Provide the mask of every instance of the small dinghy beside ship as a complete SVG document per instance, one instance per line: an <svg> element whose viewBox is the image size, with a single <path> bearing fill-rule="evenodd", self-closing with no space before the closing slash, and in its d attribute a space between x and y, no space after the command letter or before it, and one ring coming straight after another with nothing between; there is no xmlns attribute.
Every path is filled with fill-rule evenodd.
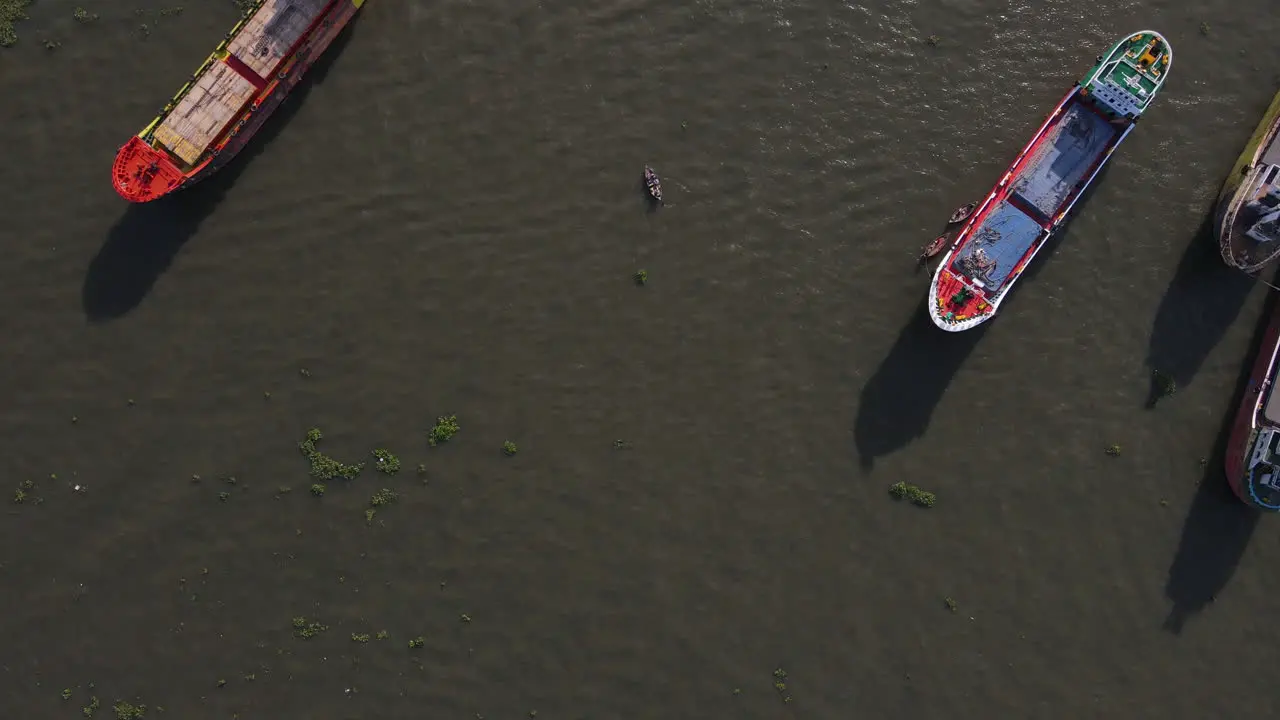
<svg viewBox="0 0 1280 720"><path fill-rule="evenodd" d="M261 0L251 8L152 122L120 148L112 167L113 186L129 202L147 202L189 186L214 173L239 152L359 10L366 0Z"/></svg>
<svg viewBox="0 0 1280 720"><path fill-rule="evenodd" d="M928 260L936 256L946 247L951 236L945 233L936 238L923 249L918 259L919 264L923 264Z"/></svg>
<svg viewBox="0 0 1280 720"><path fill-rule="evenodd" d="M918 259L919 265L923 265L928 260L938 255L948 244L952 236L949 230L936 238L922 249ZM957 209L950 217L947 225L953 225L963 222L978 205L974 203L970 203Z"/></svg>
<svg viewBox="0 0 1280 720"><path fill-rule="evenodd" d="M1280 256L1280 137L1280 93L1277 93L1224 184L1218 200L1214 226L1215 234L1223 260L1229 265L1250 274L1256 274Z"/></svg>
<svg viewBox="0 0 1280 720"><path fill-rule="evenodd" d="M988 195L968 219L935 272L929 292L928 311L936 326L952 332L973 328L991 318L1032 259L1062 223L1079 198L1161 89L1172 64L1172 49L1160 33L1144 30L1122 39L1099 58L1096 65L1062 98Z"/></svg>
<svg viewBox="0 0 1280 720"><path fill-rule="evenodd" d="M962 222L969 217L977 206L977 203L970 203L959 208L953 213L949 219L948 224L956 224Z"/></svg>

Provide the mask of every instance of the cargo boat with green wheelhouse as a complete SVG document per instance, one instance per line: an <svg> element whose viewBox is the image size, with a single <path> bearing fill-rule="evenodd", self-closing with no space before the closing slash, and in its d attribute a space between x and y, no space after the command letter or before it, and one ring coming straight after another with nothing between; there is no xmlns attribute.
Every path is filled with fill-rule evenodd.
<svg viewBox="0 0 1280 720"><path fill-rule="evenodd" d="M1172 65L1172 48L1160 33L1145 29L1116 42L1063 97L955 237L934 274L930 287L928 309L933 322L941 329L954 332L973 328L992 318L1019 277L1072 210L1077 201L1162 88Z"/></svg>

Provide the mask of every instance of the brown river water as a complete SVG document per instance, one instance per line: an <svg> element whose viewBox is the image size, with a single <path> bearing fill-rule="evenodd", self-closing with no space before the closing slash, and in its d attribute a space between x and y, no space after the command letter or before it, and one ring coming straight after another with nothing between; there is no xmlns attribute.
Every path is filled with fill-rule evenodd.
<svg viewBox="0 0 1280 720"><path fill-rule="evenodd" d="M539 718L1269 718L1278 712L1269 676L1280 634L1267 620L1280 590L1280 518L1252 516L1230 497L1221 473L1221 437L1268 300L1266 288L1223 268L1204 225L1219 186L1280 82L1280 19L1271 0L1143 1L1104 7L1086 1L906 0L854 3L705 0L686 3L373 0L246 153L213 179L160 204L129 208L109 186L114 151L153 116L235 20L230 0L193 3L174 16L136 0L84 5L102 18L77 24L71 2L41 0L0 60L3 227L0 443L6 463L0 534L0 706L6 717L74 718L97 697L102 718L121 700L148 706L147 718ZM921 311L929 277L914 259L955 207L983 195L1065 90L1120 35L1148 27L1166 34L1176 53L1168 84L1056 240L986 329L953 336L934 329ZM298 442L311 426L325 430L320 449L347 462L386 446L404 461L399 475L364 474L315 498ZM647 213L638 180L646 162L662 173L668 205ZM893 501L886 489L904 479L938 495L931 510ZM462 425L453 441L429 448L426 433L440 414ZM1154 369L1177 380L1178 393L1151 403ZM385 486L400 497L366 523L370 495ZM328 627L310 640L292 635L297 616Z"/></svg>

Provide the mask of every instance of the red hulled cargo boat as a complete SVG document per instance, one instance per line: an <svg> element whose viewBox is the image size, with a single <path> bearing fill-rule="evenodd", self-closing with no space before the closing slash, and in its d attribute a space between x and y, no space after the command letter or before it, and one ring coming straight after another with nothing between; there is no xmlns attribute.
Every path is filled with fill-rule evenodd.
<svg viewBox="0 0 1280 720"><path fill-rule="evenodd" d="M1280 511L1280 393L1276 392L1277 375L1280 371L1280 304L1276 304L1268 323L1267 331L1252 370L1245 393L1233 422L1226 451L1225 466L1228 481L1235 494L1248 505L1267 511Z"/></svg>
<svg viewBox="0 0 1280 720"><path fill-rule="evenodd" d="M1068 91L960 231L934 273L928 300L929 315L937 326L952 333L973 328L992 318L1010 290L1049 238L1058 230L1084 192L1162 88L1172 64L1172 50L1165 38L1155 31L1143 30L1123 38L1097 59L1095 66Z"/></svg>
<svg viewBox="0 0 1280 720"><path fill-rule="evenodd" d="M301 79L303 75L354 16L366 0L263 0L250 9L152 122L119 150L112 169L113 186L122 197L132 202L148 202L188 186L209 176L237 154Z"/></svg>

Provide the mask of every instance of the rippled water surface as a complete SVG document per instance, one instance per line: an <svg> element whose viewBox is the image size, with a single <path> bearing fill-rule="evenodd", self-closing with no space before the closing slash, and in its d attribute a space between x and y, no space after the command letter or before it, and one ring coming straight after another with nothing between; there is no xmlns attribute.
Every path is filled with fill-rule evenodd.
<svg viewBox="0 0 1280 720"><path fill-rule="evenodd" d="M4 147L0 444L7 464L0 532L0 705L15 717L73 717L96 696L106 718L120 698L149 705L148 717L219 718L893 718L1275 717L1265 670L1275 659L1280 525L1243 512L1224 489L1219 444L1266 301L1264 288L1225 271L1205 233L1214 195L1280 81L1279 21L1269 0L1143 1L1103 9L1085 1L928 0L850 3L705 0L689 3L369 0L359 18L244 155L207 183L157 205L127 208L108 183L114 150L152 116L234 21L232 3L210 0L172 16L134 0L99 5L97 23L77 24L67 2L34 4L17 47L0 52L0 147ZM928 276L913 261L954 207L983 195L1063 92L1121 34L1148 27L1165 33L1177 53L1167 86L1062 233L986 329L955 336L936 331L921 312ZM311 426L325 430L320 449L349 462L389 447L405 464L394 478L367 469L316 499L296 444ZM647 213L638 183L646 162L663 174L668 206ZM903 479L938 494L929 511L893 502L885 489ZM425 431L447 413L463 428L451 442L429 448ZM1172 375L1180 390L1151 406L1151 371ZM400 495L367 523L363 510L382 486ZM292 637L295 616L328 626L310 641ZM33 480L21 505L8 496Z"/></svg>

